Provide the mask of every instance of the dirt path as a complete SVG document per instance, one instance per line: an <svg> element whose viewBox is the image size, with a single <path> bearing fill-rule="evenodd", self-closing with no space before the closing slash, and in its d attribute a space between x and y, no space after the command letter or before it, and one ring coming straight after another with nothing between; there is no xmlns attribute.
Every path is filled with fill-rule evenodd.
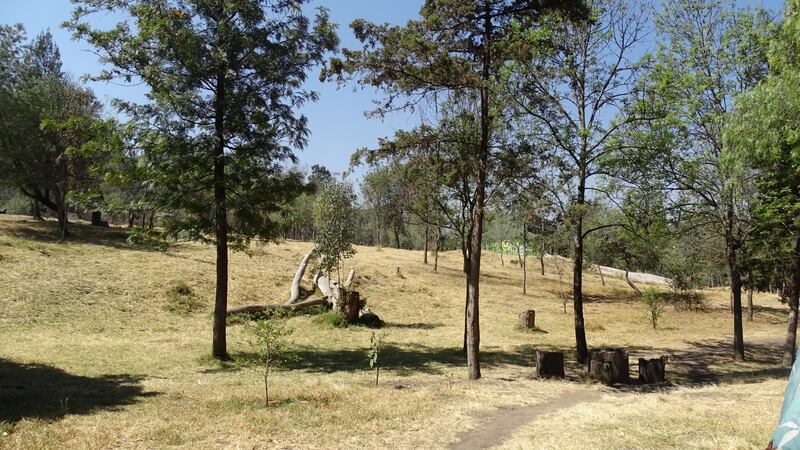
<svg viewBox="0 0 800 450"><path fill-rule="evenodd" d="M568 393L549 402L535 405L515 407L496 410L482 416L479 425L471 429L457 434L458 441L450 446L449 449L460 450L487 449L499 445L513 434L516 430L543 415L584 403L599 401L605 393L597 391L578 391Z"/></svg>

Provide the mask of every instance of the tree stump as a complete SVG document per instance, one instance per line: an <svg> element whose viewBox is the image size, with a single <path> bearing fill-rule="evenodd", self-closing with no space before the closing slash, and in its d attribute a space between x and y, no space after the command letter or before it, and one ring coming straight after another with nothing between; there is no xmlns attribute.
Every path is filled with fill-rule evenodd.
<svg viewBox="0 0 800 450"><path fill-rule="evenodd" d="M608 385L619 383L625 384L629 382L629 365L627 352L622 349L606 349L592 352L589 363L589 375L590 377Z"/></svg>
<svg viewBox="0 0 800 450"><path fill-rule="evenodd" d="M360 293L357 291L349 291L339 287L339 300L336 305L336 312L344 319L347 324L353 324L357 322L359 318L360 306Z"/></svg>
<svg viewBox="0 0 800 450"><path fill-rule="evenodd" d="M536 351L537 372L537 376L541 378L564 378L565 374L564 363L564 356L562 352L554 352Z"/></svg>
<svg viewBox="0 0 800 450"><path fill-rule="evenodd" d="M535 329L535 310L526 310L518 314L518 327L525 329Z"/></svg>
<svg viewBox="0 0 800 450"><path fill-rule="evenodd" d="M91 224L94 226L107 227L109 226L108 221L103 221L102 218L102 213L99 211L93 211L91 214Z"/></svg>
<svg viewBox="0 0 800 450"><path fill-rule="evenodd" d="M649 359L639 358L638 362L639 372L639 382L646 384L651 384L665 381L665 367L668 357L665 355L659 358Z"/></svg>

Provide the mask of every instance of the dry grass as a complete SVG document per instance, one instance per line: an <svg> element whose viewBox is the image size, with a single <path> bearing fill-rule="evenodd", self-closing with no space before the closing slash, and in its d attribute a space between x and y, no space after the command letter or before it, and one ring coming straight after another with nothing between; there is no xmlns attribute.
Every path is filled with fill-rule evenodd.
<svg viewBox="0 0 800 450"><path fill-rule="evenodd" d="M183 243L163 253L127 246L123 230L75 227L76 238L58 244L53 223L34 223L15 216L0 216L0 425L0 448L127 447L384 448L441 447L454 440L457 432L477 425L480 411L515 404L536 404L573 390L599 389L579 380L580 368L570 365L571 381L557 382L531 379L534 348L572 349L574 339L571 311L563 314L554 267L543 277L530 268L528 296L521 296L519 265L501 265L496 255L485 255L481 297L483 380L467 383L464 359L460 352L463 322L463 282L459 252L441 254L439 273L422 264L421 252L361 247L349 264L357 269L356 285L374 312L387 322L381 386L374 388L366 357L371 330L360 327L341 329L319 326L308 315L290 319L300 360L273 380L278 405L262 408L258 374L208 359L214 283L213 247ZM680 360L689 360L697 348L713 350L706 366L722 387L704 388L721 400L707 406L709 397L696 389L635 396L637 409L619 408L617 398L573 410L570 424L594 434L599 415L609 428L597 437L610 447L687 446L685 440L667 438L671 416L688 407L702 412L699 420L682 422L679 429L722 447L764 445L777 418L786 372L776 368L776 345L770 343L784 334L785 309L773 296L757 295L756 321L745 323L746 339L758 341L747 364L732 364L724 346L733 327L724 290L705 292L711 306L705 314L666 310L662 329L653 331L638 300L621 280L606 278L610 286L602 287L594 274L584 275L589 300L586 311L589 346L627 346L636 355L674 354L668 369L676 382L686 384L693 374ZM253 248L252 255L231 255L230 304L284 301L298 261L311 244L290 242ZM564 417L556 415L535 422L552 433L522 430L512 445L536 448L557 443ZM192 309L170 313L170 290L183 281L192 291ZM535 309L539 334L515 331L516 313L524 309ZM239 325L229 328L229 348L233 354L247 350ZM664 432L645 437L650 406L662 405L654 421ZM731 426L712 430L714 412ZM561 439L559 448L594 446ZM765 400L745 399L742 392L763 392ZM625 430L622 437L614 438L615 429ZM731 439L713 441L728 432Z"/></svg>

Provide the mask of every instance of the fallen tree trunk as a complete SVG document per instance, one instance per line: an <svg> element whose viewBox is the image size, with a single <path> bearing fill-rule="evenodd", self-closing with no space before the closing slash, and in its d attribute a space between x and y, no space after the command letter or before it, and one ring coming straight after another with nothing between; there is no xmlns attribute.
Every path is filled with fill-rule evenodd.
<svg viewBox="0 0 800 450"><path fill-rule="evenodd" d="M324 298L308 300L292 304L277 304L255 305L240 305L227 308L227 314L247 313L249 314L284 309L294 311L318 305L324 305L329 303L328 298L322 297Z"/></svg>
<svg viewBox="0 0 800 450"><path fill-rule="evenodd" d="M315 253L315 249L312 249L307 253L301 261L299 266L294 277L291 287L291 292L290 297L287 303L291 304L298 303L300 299L300 282L301 282L310 259Z"/></svg>

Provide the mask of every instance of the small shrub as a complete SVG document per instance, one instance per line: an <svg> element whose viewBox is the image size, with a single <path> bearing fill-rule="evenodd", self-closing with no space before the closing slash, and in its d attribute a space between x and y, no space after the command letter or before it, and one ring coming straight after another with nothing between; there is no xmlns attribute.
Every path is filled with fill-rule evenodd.
<svg viewBox="0 0 800 450"><path fill-rule="evenodd" d="M164 307L167 311L180 314L188 314L203 308L203 304L195 295L189 286L185 282L181 281L167 291L167 301Z"/></svg>
<svg viewBox="0 0 800 450"><path fill-rule="evenodd" d="M654 289L649 288L642 291L642 302L644 303L648 317L650 320L655 330L662 317L664 307L663 303L663 299L660 293Z"/></svg>
<svg viewBox="0 0 800 450"><path fill-rule="evenodd" d="M138 227L133 227L133 229L129 232L127 240L129 244L152 248L163 252L167 250L169 246L166 234L155 230Z"/></svg>
<svg viewBox="0 0 800 450"><path fill-rule="evenodd" d="M382 348L382 344L383 340L386 336L386 332L376 336L375 332L372 332L370 338L370 348L367 354L368 359L370 368L374 368L376 376L375 383L377 387L379 380L380 362L379 358Z"/></svg>
<svg viewBox="0 0 800 450"><path fill-rule="evenodd" d="M247 341L254 353L239 358L237 362L246 367L251 367L257 370L263 375L265 399L265 406L269 406L269 377L272 371L280 368L290 361L294 360L296 356L291 350L292 345L286 338L295 331L287 325L285 315L280 312L274 312L265 316L265 318L248 323L245 329L249 337Z"/></svg>
<svg viewBox="0 0 800 450"><path fill-rule="evenodd" d="M665 294L667 301L672 304L674 309L678 311L703 312L708 310L708 305L705 298L701 293L693 291L676 291L671 293Z"/></svg>
<svg viewBox="0 0 800 450"><path fill-rule="evenodd" d="M346 328L348 325L344 319L338 314L334 312L327 312L317 316L313 319L313 323L324 326L332 328Z"/></svg>

